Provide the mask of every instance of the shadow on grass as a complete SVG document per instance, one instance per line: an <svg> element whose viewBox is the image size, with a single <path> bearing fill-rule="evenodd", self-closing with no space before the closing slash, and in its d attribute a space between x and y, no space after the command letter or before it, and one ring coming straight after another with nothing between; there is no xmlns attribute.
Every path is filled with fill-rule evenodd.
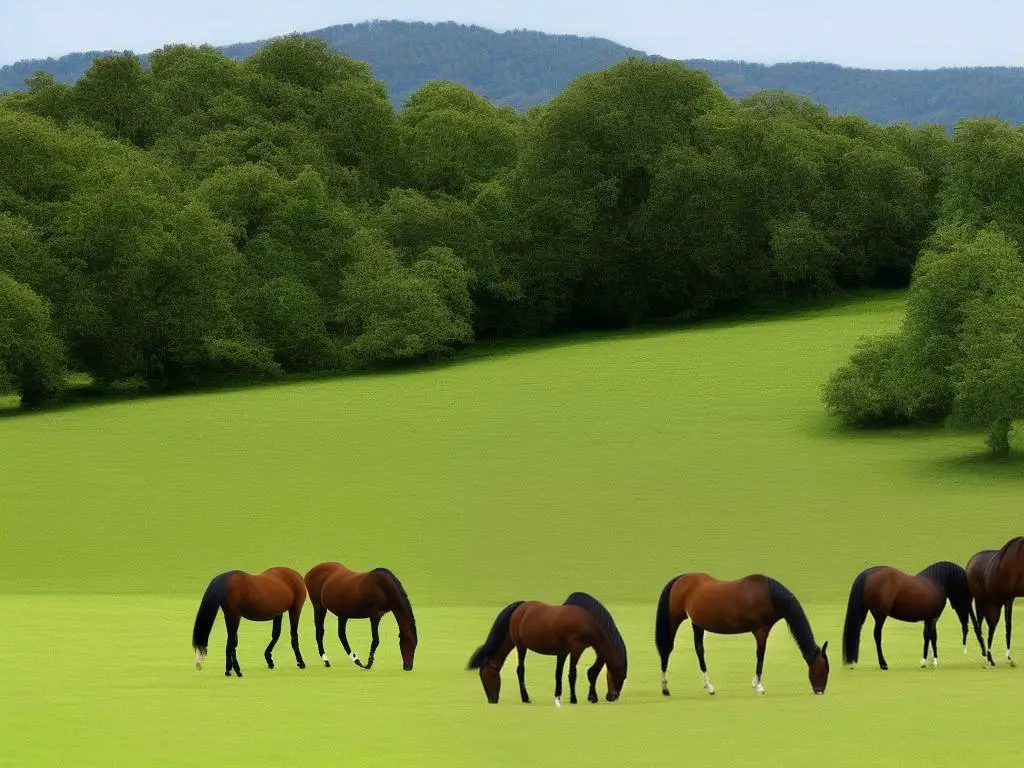
<svg viewBox="0 0 1024 768"><path fill-rule="evenodd" d="M134 401L246 391L308 383L370 377L386 377L428 372L500 358L622 340L651 338L690 331L723 329L786 321L814 319L822 316L872 314L890 305L894 311L902 306L905 292L893 290L868 290L832 297L817 298L776 306L769 306L743 313L699 320L679 320L620 329L600 329L537 337L477 342L444 359L388 364L362 370L291 374L261 380L214 382L171 390L153 390L143 385L127 385L100 387L88 382L88 376L75 373L67 393L58 400L31 407L21 407L16 397L0 397L0 420Z"/></svg>
<svg viewBox="0 0 1024 768"><path fill-rule="evenodd" d="M1024 475L1024 451L1019 445L1009 456L993 457L990 451L986 449L964 454L939 457L928 464L931 471L937 470L943 473L957 473L979 478L994 479L1020 480Z"/></svg>

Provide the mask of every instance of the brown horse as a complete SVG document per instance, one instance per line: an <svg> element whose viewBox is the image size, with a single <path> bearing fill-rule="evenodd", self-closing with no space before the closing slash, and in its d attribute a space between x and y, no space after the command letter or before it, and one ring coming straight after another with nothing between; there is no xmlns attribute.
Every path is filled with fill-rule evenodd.
<svg viewBox="0 0 1024 768"><path fill-rule="evenodd" d="M201 601L194 624L193 635L196 668L200 669L207 652L209 636L219 609L223 611L227 634L225 676L231 676L232 668L238 677L242 676L236 653L238 642L238 629L242 618L254 621L273 621L271 640L264 653L269 669L275 668L271 653L280 636L283 613L289 613L292 646L298 667L304 669L305 665L300 652L298 636L299 619L306 597L306 590L300 573L287 567L274 567L255 575L238 570L222 573L211 580Z"/></svg>
<svg viewBox="0 0 1024 768"><path fill-rule="evenodd" d="M965 570L957 564L947 561L938 561L914 576L891 566L876 566L863 571L854 579L849 596L843 635L843 662L850 665L858 662L861 629L870 611L875 620L874 635L879 666L883 670L889 669L882 650L882 628L886 619L890 617L905 622L924 622L924 646L921 667L926 667L929 643L933 654L933 667L938 665L936 622L944 610L947 599L961 622L964 653L967 654L968 617L972 621L979 643L983 647L979 624L972 608Z"/></svg>
<svg viewBox="0 0 1024 768"><path fill-rule="evenodd" d="M471 657L467 669L478 669L488 703L498 703L501 684L500 670L514 647L518 653L517 671L522 703L530 703L525 683L525 658L528 651L556 657L554 704L561 706L562 676L566 659L570 662L569 674L570 702L576 704L577 663L585 649L594 648L597 658L587 672L589 683L588 701L597 704L596 682L602 667L607 665L607 701L613 702L619 698L627 673L627 653L624 641L607 609L595 598L583 592L574 592L559 606L536 601L519 601L511 603L498 614L485 642Z"/></svg>
<svg viewBox="0 0 1024 768"><path fill-rule="evenodd" d="M693 628L695 649L703 679L704 689L713 696L715 690L708 677L704 653L704 632L730 635L751 632L756 639L756 670L751 686L760 694L766 693L761 681L767 640L774 625L781 620L785 620L807 665L810 684L815 695L823 695L827 686L829 671L826 642L820 648L815 642L813 633L804 611L796 597L784 585L769 577L758 574L731 581L721 581L705 573L688 573L673 578L663 588L657 607L655 627L655 641L661 659L662 693L668 697L667 674L669 656L673 650L675 636L681 623L689 617Z"/></svg>
<svg viewBox="0 0 1024 768"><path fill-rule="evenodd" d="M987 550L976 553L968 562L966 569L969 589L975 602L979 622L983 617L989 626L987 648L983 645L982 652L990 665L995 666L991 651L994 636L1000 617L1000 607L1005 611L1006 660L1010 666L1015 666L1015 662L1011 657L1010 650L1011 644L1013 603L1016 597L1024 596L1024 537L1015 537L1007 542L1000 550Z"/></svg>
<svg viewBox="0 0 1024 768"><path fill-rule="evenodd" d="M378 627L383 616L390 611L394 614L399 630L399 645L405 671L412 671L418 639L416 622L408 595L398 578L386 568L377 568L368 572L354 572L336 561L318 564L305 575L305 582L313 608L318 650L326 667L331 667L323 645L324 623L328 610L338 617L338 635L344 649L356 666L368 670L372 668L375 652L379 644ZM365 667L349 646L346 630L349 619L369 619L372 639Z"/></svg>

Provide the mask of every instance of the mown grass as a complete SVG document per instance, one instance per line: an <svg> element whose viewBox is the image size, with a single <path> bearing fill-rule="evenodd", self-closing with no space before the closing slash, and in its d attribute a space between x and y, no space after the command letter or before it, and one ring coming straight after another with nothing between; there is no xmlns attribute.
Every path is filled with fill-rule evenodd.
<svg viewBox="0 0 1024 768"><path fill-rule="evenodd" d="M902 301L890 297L766 320L539 345L438 368L246 390L129 401L0 420L0 606L6 619L0 651L6 675L0 749L22 764L398 765L763 763L769 765L964 764L970 760L1005 761L1015 754L1016 670L982 671L975 646L964 660L951 614L940 623L940 669L919 671L920 626L892 624L886 631L890 673L839 665L839 632L849 582L865 566L884 562L915 571L940 558L959 561L1018 534L1022 463L986 461L980 438L925 429L853 434L836 429L823 415L817 390L859 336L893 327L901 316ZM267 671L260 660L270 627L244 623L239 652L245 679L223 679L223 629L217 624L207 668L195 672L188 638L198 598L210 577L228 568L307 567L327 558L365 569L384 564L400 575L416 606L422 638L415 672L402 673L394 647L394 624L386 621L376 670L317 667L308 608L301 629L309 670L295 670L286 641L277 647L278 670ZM575 588L591 592L613 608L630 648L630 679L619 703L553 709L551 660L531 656L527 663L534 706L518 704L512 667L506 669L502 705L486 707L477 679L462 668L501 605L523 597L560 601ZM681 630L672 669L675 696L661 698L652 635L654 602L669 576L701 569L725 577L765 571L786 583L806 605L819 640L832 640L834 677L825 698L812 697L794 645L781 625L770 639L763 700L752 694L753 639L709 637L709 664L720 695L709 699L700 689L689 631ZM349 632L364 653L369 631L358 622Z"/></svg>

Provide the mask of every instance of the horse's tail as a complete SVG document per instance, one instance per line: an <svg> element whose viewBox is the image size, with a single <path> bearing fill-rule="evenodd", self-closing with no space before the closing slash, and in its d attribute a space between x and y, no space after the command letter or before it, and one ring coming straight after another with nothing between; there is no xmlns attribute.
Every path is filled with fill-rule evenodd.
<svg viewBox="0 0 1024 768"><path fill-rule="evenodd" d="M655 643L661 659L661 669L663 673L667 671L668 661L674 646L674 634L671 630L670 599L671 590L681 576L677 576L670 579L661 592L656 611L655 634Z"/></svg>
<svg viewBox="0 0 1024 768"><path fill-rule="evenodd" d="M861 630L868 612L864 594L865 586L868 575L876 569L871 568L863 571L855 578L850 591L843 630L843 659L845 664L856 664L859 658L859 647Z"/></svg>
<svg viewBox="0 0 1024 768"><path fill-rule="evenodd" d="M197 665L207 652L209 636L218 612L222 607L226 597L229 580L237 571L229 571L214 577L210 582L203 596L195 619L192 637L193 647L197 654Z"/></svg>
<svg viewBox="0 0 1024 768"><path fill-rule="evenodd" d="M508 633L512 614L524 601L516 601L505 607L496 617L485 643L476 650L470 659L466 669L470 670L481 668L494 653L499 649Z"/></svg>

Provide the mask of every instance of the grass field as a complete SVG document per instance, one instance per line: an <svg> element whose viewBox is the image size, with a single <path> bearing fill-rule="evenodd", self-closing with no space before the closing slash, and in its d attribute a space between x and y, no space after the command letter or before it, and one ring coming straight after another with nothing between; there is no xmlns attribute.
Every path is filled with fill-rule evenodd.
<svg viewBox="0 0 1024 768"><path fill-rule="evenodd" d="M956 621L948 609L939 625L940 669L920 671L921 626L891 623L886 628L887 674L876 670L868 631L860 669L840 665L842 611L852 577L867 565L885 563L915 571L940 558L958 561L1020 533L1022 462L987 462L981 438L928 430L843 435L823 417L817 389L859 336L894 326L902 301L888 297L777 319L541 345L435 369L89 407L0 420L0 607L6 620L1 634L0 763L28 765L679 765L958 765L1007 762L1019 754L1019 669L982 670L976 643L963 658ZM245 678L226 680L222 675L224 631L218 621L205 670L194 670L189 631L208 578L226 569L289 565L302 571L327 558L361 569L387 565L401 577L416 607L421 638L415 672L401 672L394 622L386 619L374 671L318 665L308 605L301 629L308 670L296 670L285 637L272 672L261 661L270 626L243 623L238 654ZM611 607L630 648L630 675L619 703L554 708L552 660L531 655L527 661L532 706L519 704L512 665L505 669L501 705L486 706L477 677L462 669L499 608L515 598L559 601L576 588L591 592ZM819 641L830 640L834 668L826 697L812 697L796 647L781 624L769 642L762 699L750 690L754 659L752 637L707 637L708 664L719 695L703 694L688 627L681 629L670 673L674 697L661 697L653 635L654 604L667 579L686 570L707 570L724 578L765 571L783 582L803 601ZM348 629L360 656L370 641L366 621ZM343 659L333 629L327 633L334 659Z"/></svg>

